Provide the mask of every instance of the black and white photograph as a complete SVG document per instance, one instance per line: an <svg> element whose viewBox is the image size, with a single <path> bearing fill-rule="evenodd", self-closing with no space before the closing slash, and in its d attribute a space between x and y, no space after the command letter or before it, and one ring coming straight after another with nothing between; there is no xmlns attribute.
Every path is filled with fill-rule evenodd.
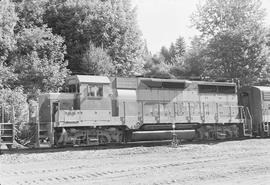
<svg viewBox="0 0 270 185"><path fill-rule="evenodd" d="M270 0L0 0L0 185L270 185Z"/></svg>

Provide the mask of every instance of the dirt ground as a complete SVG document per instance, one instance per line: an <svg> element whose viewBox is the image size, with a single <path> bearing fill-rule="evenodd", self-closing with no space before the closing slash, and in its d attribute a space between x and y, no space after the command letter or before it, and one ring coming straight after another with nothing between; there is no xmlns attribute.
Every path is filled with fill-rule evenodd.
<svg viewBox="0 0 270 185"><path fill-rule="evenodd" d="M76 184L89 185L127 185L139 184L152 185L183 184L199 185L204 184L211 185L230 185L234 184L251 185L270 185L270 139L250 139L252 140L234 141L230 141L211 144L188 144L175 148L168 146L144 147L89 151L70 151L50 153L28 154L5 154L0 156L0 185L33 185L64 184L72 185Z"/></svg>

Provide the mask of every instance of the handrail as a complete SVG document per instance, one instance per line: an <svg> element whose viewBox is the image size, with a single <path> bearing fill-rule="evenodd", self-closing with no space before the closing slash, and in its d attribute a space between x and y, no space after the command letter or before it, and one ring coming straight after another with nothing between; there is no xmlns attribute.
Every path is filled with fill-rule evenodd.
<svg viewBox="0 0 270 185"><path fill-rule="evenodd" d="M252 126L253 120L253 118L250 112L248 107L244 107L244 109L246 109L250 122L250 129L249 130L251 131L251 135L252 135L253 125ZM245 118L246 119L245 121L247 124L247 119ZM244 112L245 112L245 111L244 110ZM244 129L245 129L245 128L244 127Z"/></svg>
<svg viewBox="0 0 270 185"><path fill-rule="evenodd" d="M251 123L253 119L251 114L248 108L249 107L245 107L247 110L249 117L251 121Z"/></svg>
<svg viewBox="0 0 270 185"><path fill-rule="evenodd" d="M205 119L213 119L211 114L206 115L206 111L205 102L195 101L183 101L180 103L176 101L171 102L167 105L163 107L160 103L145 105L144 101L140 101L141 107L138 107L138 111L140 112L140 117L142 122L146 117L156 117L158 122L162 118L163 120L167 116L172 116L172 115L178 119L182 119L181 117L185 118L187 121L191 121L191 118L194 118L195 121L200 119L202 123L205 122ZM243 106L231 105L223 105L217 108L218 105L216 103L216 116L222 120L216 120L219 121L226 122L225 118L227 118L229 122L234 121L238 119L242 121L243 117L237 115L241 114ZM58 110L58 114L54 115L57 116L55 123L56 122L70 121L77 118L77 122L78 121L82 120L82 115L76 113L77 112L82 112L86 110ZM129 113L127 111L128 101L124 101L121 108L122 112L123 122L130 117ZM71 115L70 120L65 120L67 119L66 115L62 116L60 121L60 112L75 112L76 115ZM152 109L156 111L156 115L147 115ZM82 121L90 121L93 120L85 117ZM207 108L214 113L214 108L211 103L211 110ZM111 120L109 117L103 120ZM220 111L223 113L219 114L219 112ZM149 106L145 112L147 106Z"/></svg>

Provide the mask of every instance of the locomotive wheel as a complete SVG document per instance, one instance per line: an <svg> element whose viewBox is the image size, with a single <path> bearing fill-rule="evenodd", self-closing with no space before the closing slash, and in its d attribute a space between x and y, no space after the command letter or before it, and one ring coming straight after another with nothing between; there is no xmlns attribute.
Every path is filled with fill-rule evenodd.
<svg viewBox="0 0 270 185"><path fill-rule="evenodd" d="M99 144L107 144L108 142L108 140L106 136L100 135L99 137L98 135L98 140Z"/></svg>

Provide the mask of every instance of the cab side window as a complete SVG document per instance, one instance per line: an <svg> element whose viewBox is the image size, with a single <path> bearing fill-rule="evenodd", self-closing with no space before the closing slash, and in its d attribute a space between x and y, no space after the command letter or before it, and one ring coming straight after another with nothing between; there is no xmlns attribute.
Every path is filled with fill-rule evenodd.
<svg viewBox="0 0 270 185"><path fill-rule="evenodd" d="M87 92L87 96L90 97L103 97L103 86L101 85L88 85Z"/></svg>

